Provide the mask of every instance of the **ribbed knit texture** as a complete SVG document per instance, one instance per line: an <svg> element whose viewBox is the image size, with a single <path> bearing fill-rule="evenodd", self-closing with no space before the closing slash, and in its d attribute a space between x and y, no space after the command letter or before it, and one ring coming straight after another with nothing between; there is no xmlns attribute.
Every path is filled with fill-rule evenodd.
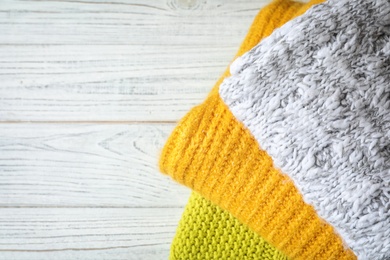
<svg viewBox="0 0 390 260"><path fill-rule="evenodd" d="M251 134L232 114L229 109L223 102L218 93L218 88L223 79L230 74L226 72L218 82L205 102L191 110L180 122L173 132L163 150L160 162L161 171L170 175L177 181L186 185L193 189L234 216L279 249L289 257L299 259L356 259L354 253L346 247L331 225L322 220L312 206L305 203L300 193L292 181L273 166L273 162L271 158L265 151L260 149L258 144ZM251 48L260 40L254 36L247 39L247 47ZM292 11L298 15L303 13L313 4L321 1L313 1L298 12ZM262 33L269 35L273 30ZM290 18L280 19L285 22Z"/></svg>
<svg viewBox="0 0 390 260"><path fill-rule="evenodd" d="M191 196L178 227L177 233L173 241L171 249L170 260L188 260L227 259L236 259L243 260L250 259L273 260L287 260L286 256L277 250L263 239L240 222L229 213L221 209L194 192Z"/></svg>
<svg viewBox="0 0 390 260"><path fill-rule="evenodd" d="M182 218L178 227L176 235L171 247L171 259L286 259L286 256L277 250L256 233L251 230L242 224L229 213L221 209L196 193L193 193L187 205ZM271 3L262 9L255 18L236 56L241 55L250 49L262 39L267 36L275 29L307 8L305 4L287 0L279 0ZM228 75L226 72L222 78ZM218 89L218 83L214 89Z"/></svg>
<svg viewBox="0 0 390 260"><path fill-rule="evenodd" d="M225 80L220 87L220 94L232 113L249 129L259 144L273 159L276 166L293 180L306 202L314 206L319 216L331 224L360 259L390 259L390 0L330 0L325 3L314 7L302 16L282 27L232 64L231 69L233 76Z"/></svg>

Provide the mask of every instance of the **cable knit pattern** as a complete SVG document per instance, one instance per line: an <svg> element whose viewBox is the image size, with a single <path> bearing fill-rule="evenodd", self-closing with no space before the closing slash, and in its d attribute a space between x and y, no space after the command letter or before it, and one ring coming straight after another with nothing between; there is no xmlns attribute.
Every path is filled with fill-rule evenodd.
<svg viewBox="0 0 390 260"><path fill-rule="evenodd" d="M232 64L231 71L232 76L225 80L220 87L220 95L233 113L252 133L260 145L273 158L275 166L292 178L307 203L312 204L322 218L332 225L360 259L390 259L390 43L390 0L330 0L314 7L302 16L288 23Z"/></svg>

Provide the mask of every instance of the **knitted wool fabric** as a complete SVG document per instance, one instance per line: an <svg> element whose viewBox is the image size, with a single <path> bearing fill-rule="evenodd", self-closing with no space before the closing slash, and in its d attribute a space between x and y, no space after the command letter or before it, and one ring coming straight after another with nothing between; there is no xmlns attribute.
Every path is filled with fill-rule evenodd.
<svg viewBox="0 0 390 260"><path fill-rule="evenodd" d="M286 256L281 253L257 234L242 224L229 213L221 209L196 193L193 193L186 207L178 227L177 232L171 247L171 252L170 259L275 259L286 259ZM263 38L267 36L277 27L279 27L292 18L301 14L314 4L320 1L312 1L306 4L296 2L287 0L278 0L271 3L262 9L256 17L237 55L244 53L253 47ZM214 89L218 88L218 82ZM227 76L226 72L222 79Z"/></svg>
<svg viewBox="0 0 390 260"><path fill-rule="evenodd" d="M369 1L354 1L340 0L318 5L299 18L287 24L233 64L232 69L233 75L221 85L220 92L226 104L217 97L210 96L203 105L192 110L174 131L164 149L160 164L161 169L176 180L189 186L231 213L290 257L300 259L355 259L356 255L363 259L388 259L390 250L389 200L390 196L389 131L389 45L390 4L387 0Z"/></svg>
<svg viewBox="0 0 390 260"><path fill-rule="evenodd" d="M315 7L304 16L288 24L232 64L231 69L233 75L220 86L220 94L233 113L252 133L260 145L274 160L276 166L291 177L307 202L312 204L322 218L332 225L359 257L366 259L390 259L390 253L390 39L390 2L386 0L365 1L330 0L325 4Z"/></svg>
<svg viewBox="0 0 390 260"><path fill-rule="evenodd" d="M229 213L212 204L198 194L194 192L191 196L178 227L178 231L172 243L170 258L171 260L192 259L206 260L207 259L244 259L279 260L287 260L287 257L276 249L255 233L242 224Z"/></svg>

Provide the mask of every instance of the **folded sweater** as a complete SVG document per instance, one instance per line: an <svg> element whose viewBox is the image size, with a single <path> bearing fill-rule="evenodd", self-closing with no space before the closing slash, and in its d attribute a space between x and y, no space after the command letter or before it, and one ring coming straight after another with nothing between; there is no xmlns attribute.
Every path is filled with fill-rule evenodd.
<svg viewBox="0 0 390 260"><path fill-rule="evenodd" d="M301 16L278 29L269 37L234 62L231 67L232 76L226 79L219 88L219 95L212 92L204 104L193 109L181 122L172 134L164 148L160 164L162 171L195 190L230 213L289 257L300 259L371 259L390 259L390 181L389 148L390 106L389 79L390 71L390 3L386 0L330 1L317 5Z"/></svg>
<svg viewBox="0 0 390 260"><path fill-rule="evenodd" d="M220 208L195 192L194 191L189 200L177 229L176 234L171 246L171 250L170 259L197 259L201 260L208 259L258 259L267 260L288 259L285 255L268 243L260 236L241 223L228 212ZM244 53L254 47L262 39L270 35L274 29L281 26L289 20L303 13L310 7L320 1L313 0L306 4L287 0L275 0L262 9L255 18L245 39L239 49L237 56ZM227 70L221 79L225 78L230 75ZM220 86L217 82L215 89Z"/></svg>

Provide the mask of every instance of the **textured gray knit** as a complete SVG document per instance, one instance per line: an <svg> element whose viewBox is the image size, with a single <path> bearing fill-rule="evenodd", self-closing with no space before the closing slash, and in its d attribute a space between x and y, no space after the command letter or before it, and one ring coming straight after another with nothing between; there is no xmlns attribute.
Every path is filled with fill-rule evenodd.
<svg viewBox="0 0 390 260"><path fill-rule="evenodd" d="M334 227L346 243L360 259L390 259L390 34L390 2L386 0L331 0L314 7L305 14L291 21L279 29L249 52L236 60L231 67L232 76L226 79L220 87L220 95L236 117L251 131L261 147L273 157L275 165L293 180L307 203L312 204L320 216Z"/></svg>

